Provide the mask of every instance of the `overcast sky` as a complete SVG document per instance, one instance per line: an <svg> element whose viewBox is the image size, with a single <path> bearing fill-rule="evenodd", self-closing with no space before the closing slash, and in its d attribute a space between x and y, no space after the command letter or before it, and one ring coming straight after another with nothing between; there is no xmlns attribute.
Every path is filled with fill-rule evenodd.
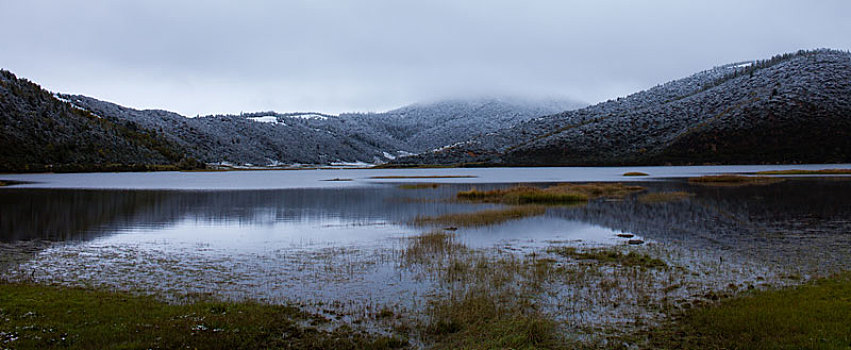
<svg viewBox="0 0 851 350"><path fill-rule="evenodd" d="M823 47L851 50L851 0L792 1L681 1L597 0L593 1L403 0L153 1L0 0L0 66L53 91L83 94L137 108L161 108L188 115L258 111L380 111L415 102L451 97L499 95L571 98L591 103L618 97L721 64L768 57L779 53Z"/></svg>

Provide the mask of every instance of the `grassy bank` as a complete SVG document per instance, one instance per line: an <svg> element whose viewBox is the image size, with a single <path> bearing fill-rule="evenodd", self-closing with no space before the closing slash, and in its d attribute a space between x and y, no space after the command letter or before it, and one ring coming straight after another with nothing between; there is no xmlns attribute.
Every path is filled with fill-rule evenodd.
<svg viewBox="0 0 851 350"><path fill-rule="evenodd" d="M851 273L845 273L797 287L773 291L755 292L749 295L724 301L720 305L691 310L680 320L652 334L650 348L725 349L851 349Z"/></svg>
<svg viewBox="0 0 851 350"><path fill-rule="evenodd" d="M37 349L63 348L80 349L143 349L147 348L250 349L272 348L305 349L333 348L338 349L388 349L406 346L408 342L394 338L368 335L347 329L325 330L316 327L325 321L304 313L293 307L253 303L238 303L204 302L185 305L170 305L151 298L120 293L96 291L74 288L37 285L0 283L0 348Z"/></svg>
<svg viewBox="0 0 851 350"><path fill-rule="evenodd" d="M764 171L756 172L756 174L761 175L844 175L851 175L851 169L830 169L810 170L792 169L790 170L780 170Z"/></svg>

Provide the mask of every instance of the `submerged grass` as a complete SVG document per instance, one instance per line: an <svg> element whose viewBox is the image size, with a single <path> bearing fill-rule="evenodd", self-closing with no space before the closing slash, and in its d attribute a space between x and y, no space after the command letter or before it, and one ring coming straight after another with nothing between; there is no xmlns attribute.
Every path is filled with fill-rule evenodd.
<svg viewBox="0 0 851 350"><path fill-rule="evenodd" d="M639 186L631 186L620 183L590 183L588 184L561 184L544 188L520 185L505 189L498 189L487 191L481 191L474 188L467 191L457 192L456 197L461 200L480 202L515 204L566 204L586 202L590 199L602 197L616 198L625 196L631 193L645 189Z"/></svg>
<svg viewBox="0 0 851 350"><path fill-rule="evenodd" d="M686 199L694 196L694 194L687 192L678 191L674 192L661 192L649 193L638 196L637 201L644 203L657 203L677 201Z"/></svg>
<svg viewBox="0 0 851 350"><path fill-rule="evenodd" d="M42 285L0 283L0 347L32 349L69 348L73 349L190 348L215 349L260 348L314 349L318 348L357 349L365 348L382 349L407 347L407 340L384 336L372 336L343 327L334 331L322 330L306 324L321 324L323 320L302 312L294 307L254 303L214 302L202 302L185 305L172 305L157 301L152 298L121 293Z"/></svg>
<svg viewBox="0 0 851 350"><path fill-rule="evenodd" d="M401 184L397 186L400 189L410 190L427 189L435 189L440 187L441 185L437 183L418 183L414 184Z"/></svg>
<svg viewBox="0 0 851 350"><path fill-rule="evenodd" d="M783 170L761 171L755 173L761 175L830 175L847 174L851 174L851 169L830 169L810 170L793 169L789 170Z"/></svg>
<svg viewBox="0 0 851 350"><path fill-rule="evenodd" d="M829 278L817 280L802 286L782 290L754 292L747 296L726 300L715 306L691 310L681 319L660 330L654 330L651 335L651 348L747 349L851 349L851 273L846 272Z"/></svg>
<svg viewBox="0 0 851 350"><path fill-rule="evenodd" d="M465 251L466 247L454 241L454 234L439 230L435 230L412 238L410 244L402 253L403 262L408 265L415 264L429 264L446 257L452 257L455 252L461 252Z"/></svg>
<svg viewBox="0 0 851 350"><path fill-rule="evenodd" d="M688 181L692 183L707 185L724 186L758 185L771 184L784 181L783 179L771 177L759 176L748 176L733 174L723 174L721 175L709 175L689 178Z"/></svg>
<svg viewBox="0 0 851 350"><path fill-rule="evenodd" d="M626 267L663 268L668 266L665 262L660 259L651 257L651 256L633 251L625 253L613 248L605 248L580 250L575 247L562 246L558 247L549 247L548 252L560 255L569 258L579 260L593 260L605 264L613 264Z"/></svg>
<svg viewBox="0 0 851 350"><path fill-rule="evenodd" d="M627 172L622 175L623 176L649 176L649 174L642 172L632 171L634 172Z"/></svg>
<svg viewBox="0 0 851 350"><path fill-rule="evenodd" d="M439 225L448 225L464 227L473 227L493 225L499 224L508 221L528 217L542 215L546 212L546 207L540 206L515 206L503 209L493 209L467 213L455 213L436 216L419 216L414 219L413 223L420 226Z"/></svg>

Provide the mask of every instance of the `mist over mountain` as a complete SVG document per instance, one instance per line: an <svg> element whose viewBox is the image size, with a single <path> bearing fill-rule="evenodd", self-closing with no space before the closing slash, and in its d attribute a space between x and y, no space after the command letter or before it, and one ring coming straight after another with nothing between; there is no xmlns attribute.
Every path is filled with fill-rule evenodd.
<svg viewBox="0 0 851 350"><path fill-rule="evenodd" d="M0 164L8 171L35 171L65 168L94 167L99 168L109 164L138 165L161 165L194 162L243 165L326 164L350 163L355 164L382 164L399 156L430 150L509 127L530 119L583 106L579 102L563 100L490 99L448 100L412 105L382 113L351 113L337 116L319 113L286 113L262 112L237 115L218 115L190 118L165 110L138 110L80 95L51 94L37 85L3 71L2 131L3 152L0 156Z"/></svg>
<svg viewBox="0 0 851 350"><path fill-rule="evenodd" d="M799 163L846 162L851 160L851 53L833 50L814 50L781 55L765 60L734 63L714 68L634 94L581 109L538 118L434 152L427 152L398 160L402 164L565 165L678 164L727 163Z"/></svg>

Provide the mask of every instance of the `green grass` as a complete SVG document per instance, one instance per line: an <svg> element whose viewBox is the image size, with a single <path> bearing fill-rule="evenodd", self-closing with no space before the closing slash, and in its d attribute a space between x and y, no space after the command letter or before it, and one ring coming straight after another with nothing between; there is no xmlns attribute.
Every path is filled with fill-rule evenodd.
<svg viewBox="0 0 851 350"><path fill-rule="evenodd" d="M623 176L649 176L649 174L642 172L632 171L634 172L627 172L622 175Z"/></svg>
<svg viewBox="0 0 851 350"><path fill-rule="evenodd" d="M498 189L487 191L481 191L474 188L467 191L461 191L456 194L456 198L460 200L479 202L514 204L570 204L586 202L590 199L602 197L618 198L644 189L643 187L626 185L619 183L590 183L588 184L561 184L544 188L520 185L504 189Z"/></svg>
<svg viewBox="0 0 851 350"><path fill-rule="evenodd" d="M605 264L612 264L627 267L662 268L667 267L666 263L660 259L651 257L651 256L633 251L626 253L611 248L591 249L580 250L574 247L563 246L561 247L550 247L547 252L554 253L569 258L579 260L593 260Z"/></svg>
<svg viewBox="0 0 851 350"><path fill-rule="evenodd" d="M437 216L419 216L414 219L414 224L420 226L447 225L465 227L474 227L494 225L509 221L527 217L542 215L547 211L545 207L531 205L533 206L518 206L502 209L493 209L467 213L456 213Z"/></svg>
<svg viewBox="0 0 851 350"><path fill-rule="evenodd" d="M771 184L784 181L783 179L771 177L759 176L748 176L733 174L723 174L721 175L709 175L689 178L688 181L691 183L707 185L724 186L756 185Z"/></svg>
<svg viewBox="0 0 851 350"><path fill-rule="evenodd" d="M715 306L690 310L681 320L651 333L651 348L724 349L851 349L851 273L846 273L818 280L802 286L773 291L759 291L743 297L726 300Z"/></svg>
<svg viewBox="0 0 851 350"><path fill-rule="evenodd" d="M157 301L150 297L136 296L120 293L41 285L0 283L0 348L37 349L67 348L74 349L138 349L155 348L176 349L180 348L217 349L319 349L323 348L356 349L366 348L385 349L406 346L408 342L395 338L369 335L342 328L334 331L322 330L308 324L324 321L289 306L249 303L202 302L186 305L172 305Z"/></svg>
<svg viewBox="0 0 851 350"><path fill-rule="evenodd" d="M413 184L401 184L397 186L400 189L412 190L425 189L435 189L440 187L441 185L437 183L417 183Z"/></svg>
<svg viewBox="0 0 851 350"><path fill-rule="evenodd" d="M431 305L429 312L432 316L431 321L426 328L427 335L436 343L430 348L439 349L569 349L559 334L556 322L535 311L515 305L513 300L502 300L503 298L513 299L513 295L498 295L473 291L456 300L442 300Z"/></svg>
<svg viewBox="0 0 851 350"><path fill-rule="evenodd" d="M851 174L851 169L830 169L810 170L793 169L789 170L780 170L764 171L756 172L756 174L761 175L830 175L847 174Z"/></svg>
<svg viewBox="0 0 851 350"><path fill-rule="evenodd" d="M637 201L644 203L657 203L677 201L687 199L694 196L693 193L677 191L675 192L661 192L649 193L638 196Z"/></svg>

